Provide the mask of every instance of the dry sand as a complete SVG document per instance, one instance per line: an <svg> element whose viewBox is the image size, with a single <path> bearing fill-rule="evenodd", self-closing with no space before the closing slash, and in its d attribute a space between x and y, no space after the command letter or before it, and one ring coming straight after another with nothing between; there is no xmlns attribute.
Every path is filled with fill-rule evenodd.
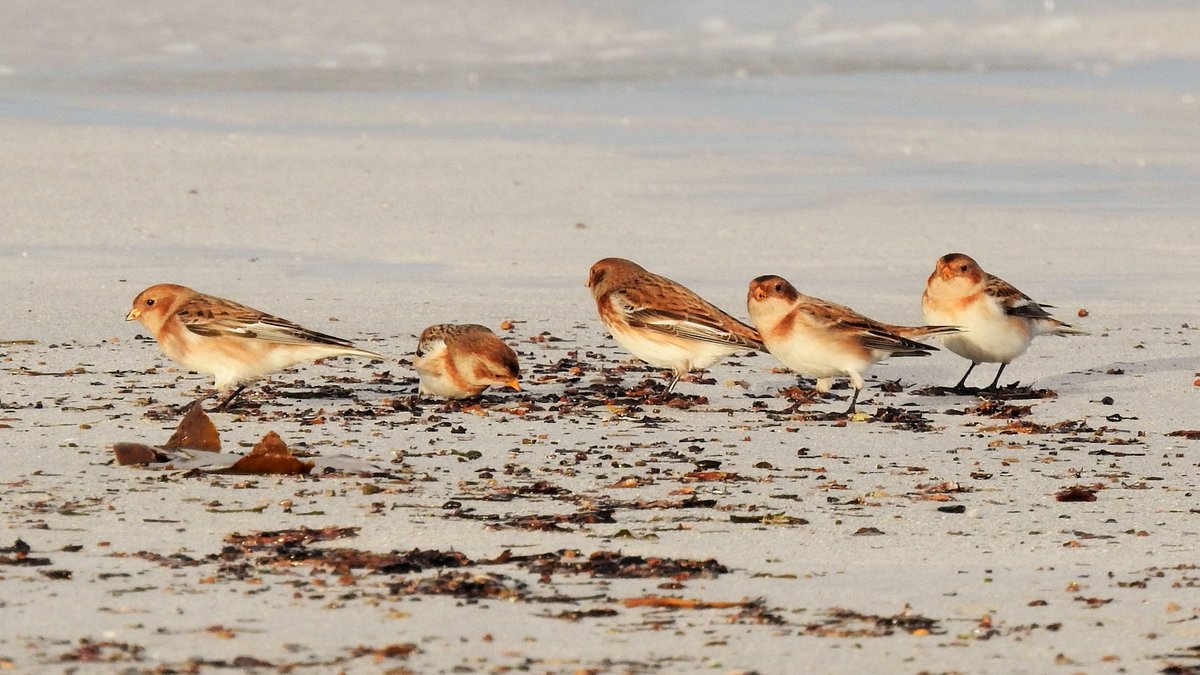
<svg viewBox="0 0 1200 675"><path fill-rule="evenodd" d="M1170 432L1200 429L1197 285L1197 105L1175 86L1117 80L1095 87L984 80L966 84L899 77L810 83L813 98L854 111L812 118L597 110L483 95L439 96L139 92L45 96L16 86L0 130L5 169L0 232L0 434L6 454L0 478L0 662L22 671L307 670L481 672L1193 672L1200 667L1199 442ZM1088 337L1039 339L1005 376L1058 395L987 410L976 397L922 395L921 388L954 383L967 364L949 352L879 366L860 405L869 419L819 420L845 401L816 401L789 415L782 391L797 382L768 355L738 356L680 387L681 407L638 402L621 394L660 374L638 367L604 334L582 282L594 259L621 254L682 282L741 317L747 280L777 272L807 291L893 322L918 321L920 289L937 256L958 249L1091 333ZM213 415L227 450L240 451L273 429L296 450L376 469L317 477L233 476L114 465L112 442L163 443L179 418L168 411L212 384L167 362L138 325L120 321L138 290L168 280L251 304L394 357L383 365L340 359L280 374L250 390L245 408ZM414 335L432 322L503 322L524 366L526 393L488 395L477 408L414 402ZM234 539L233 534L329 529L285 546ZM1075 485L1094 491L1095 502L1059 502L1054 495ZM680 608L636 606L650 595L682 599ZM972 382L988 382L993 366L980 366Z"/></svg>

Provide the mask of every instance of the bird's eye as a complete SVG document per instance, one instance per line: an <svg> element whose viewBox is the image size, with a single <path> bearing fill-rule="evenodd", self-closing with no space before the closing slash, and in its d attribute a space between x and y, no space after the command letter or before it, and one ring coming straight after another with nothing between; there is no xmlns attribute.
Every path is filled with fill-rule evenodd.
<svg viewBox="0 0 1200 675"><path fill-rule="evenodd" d="M782 292L782 285L781 283L777 283L774 287L775 292Z"/></svg>
<svg viewBox="0 0 1200 675"><path fill-rule="evenodd" d="M148 306L153 306L155 303L155 299L151 298L150 298L146 300L145 304Z"/></svg>
<svg viewBox="0 0 1200 675"><path fill-rule="evenodd" d="M968 268L969 267L965 264L964 264L959 267L959 268L961 272L966 272Z"/></svg>

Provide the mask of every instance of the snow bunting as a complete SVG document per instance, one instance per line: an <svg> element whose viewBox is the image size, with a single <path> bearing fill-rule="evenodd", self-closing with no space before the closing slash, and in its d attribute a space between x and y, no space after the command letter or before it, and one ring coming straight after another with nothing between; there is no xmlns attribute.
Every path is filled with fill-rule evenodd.
<svg viewBox="0 0 1200 675"><path fill-rule="evenodd" d="M1086 335L1086 333L1052 317L1044 308L1051 306L1039 304L1007 282L982 270L975 260L962 253L952 253L940 257L921 297L925 320L932 323L951 323L962 327L963 333L942 338L944 346L953 352L970 360L972 364L954 388L963 390L968 375L980 362L999 362L1000 366L994 379L987 389L996 389L1002 372L1011 361L1025 352L1034 337L1047 334L1060 335Z"/></svg>
<svg viewBox="0 0 1200 675"><path fill-rule="evenodd" d="M757 328L768 351L797 374L817 377L817 391L829 391L834 377L848 376L855 391L846 414L853 413L860 392L864 385L864 374L871 365L889 356L926 356L937 348L913 340L918 338L959 332L959 328L951 326L929 326L909 327L886 324L872 320L844 306L801 294L788 281L778 276L768 275L759 277L750 282L747 302L749 315Z"/></svg>
<svg viewBox="0 0 1200 675"><path fill-rule="evenodd" d="M478 395L491 386L504 386L520 392L518 359L516 353L487 327L475 324L437 324L428 327L420 334L414 364L420 378L419 393L425 396L439 396L454 399L470 398Z"/></svg>
<svg viewBox="0 0 1200 675"><path fill-rule="evenodd" d="M665 392L670 392L681 377L690 371L706 369L723 357L741 350L763 350L764 346L756 330L732 317L676 282L651 272L628 260L617 258L605 258L591 266L587 284L595 300L600 317L616 342L637 357L653 366L672 369L674 375Z"/></svg>
<svg viewBox="0 0 1200 675"><path fill-rule="evenodd" d="M173 284L159 284L142 291L134 300L125 320L138 320L151 332L165 355L194 371L214 375L217 392L233 391L216 409L223 409L245 388L245 383L275 371L305 362L337 355L347 355L384 360L382 355L354 347L350 341L306 329L294 323L225 299L200 293L187 287Z"/></svg>

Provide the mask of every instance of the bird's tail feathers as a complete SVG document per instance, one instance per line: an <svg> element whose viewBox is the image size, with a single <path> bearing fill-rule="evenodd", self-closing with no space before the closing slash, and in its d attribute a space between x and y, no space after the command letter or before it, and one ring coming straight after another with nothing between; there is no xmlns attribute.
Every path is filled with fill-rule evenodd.
<svg viewBox="0 0 1200 675"><path fill-rule="evenodd" d="M1066 337L1067 336L1081 336L1090 335L1090 333L1074 327L1069 324L1056 320L1054 320L1054 325L1050 333L1054 335Z"/></svg>
<svg viewBox="0 0 1200 675"><path fill-rule="evenodd" d="M921 339L926 337L930 337L960 333L964 330L957 326L935 325L927 325L923 326L888 326L896 334L909 339Z"/></svg>
<svg viewBox="0 0 1200 675"><path fill-rule="evenodd" d="M355 356L374 360L387 361L386 357L377 353L367 350L355 347L331 347L330 350L333 355Z"/></svg>
<svg viewBox="0 0 1200 675"><path fill-rule="evenodd" d="M760 335L757 329L739 321L735 322L732 332L736 341L747 348L759 351L767 351Z"/></svg>

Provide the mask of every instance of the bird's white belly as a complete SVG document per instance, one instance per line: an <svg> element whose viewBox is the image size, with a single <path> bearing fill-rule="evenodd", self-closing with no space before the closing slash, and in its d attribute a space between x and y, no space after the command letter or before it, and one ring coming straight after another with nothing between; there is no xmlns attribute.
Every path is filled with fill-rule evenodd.
<svg viewBox="0 0 1200 675"><path fill-rule="evenodd" d="M959 326L964 332L939 337L948 350L975 362L1008 363L1027 350L1032 337L1028 320L1007 315L998 305L988 302L977 302L964 311L954 315L927 309L924 314L927 323Z"/></svg>
<svg viewBox="0 0 1200 675"><path fill-rule="evenodd" d="M426 396L434 396L452 399L466 398L470 397L470 392L459 387L449 378L441 375L421 374L419 381L419 394Z"/></svg>
<svg viewBox="0 0 1200 675"><path fill-rule="evenodd" d="M439 342L428 351L414 360L414 367L417 371L419 376L419 385L418 390L421 395L442 397L451 399L466 398L474 393L460 385L448 372L450 366L448 350L444 343Z"/></svg>
<svg viewBox="0 0 1200 675"><path fill-rule="evenodd" d="M800 375L822 378L826 378L845 375L861 370L867 365L862 358L830 341L802 335L794 331L791 336L785 340L767 340L766 345L769 351L791 370Z"/></svg>
<svg viewBox="0 0 1200 675"><path fill-rule="evenodd" d="M226 391L244 383L282 369L335 354L337 350L319 345L283 344L251 339L215 339L195 334L185 330L180 332L179 338L167 340L162 346L165 354L189 369L214 376L216 389Z"/></svg>
<svg viewBox="0 0 1200 675"><path fill-rule="evenodd" d="M655 367L669 368L678 372L707 369L722 358L737 351L738 347L722 345L695 340L685 341L681 339L646 331L612 329L612 336L617 343L638 358Z"/></svg>

